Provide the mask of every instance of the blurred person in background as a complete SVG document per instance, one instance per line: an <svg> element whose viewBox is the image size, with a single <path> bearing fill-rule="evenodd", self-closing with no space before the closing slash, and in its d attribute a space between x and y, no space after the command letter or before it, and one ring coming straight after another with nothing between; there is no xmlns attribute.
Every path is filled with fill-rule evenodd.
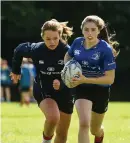
<svg viewBox="0 0 130 143"><path fill-rule="evenodd" d="M53 136L56 131L56 135L54 141L56 143L66 143L67 139L68 131L70 125L71 117L73 110L73 96L70 89L65 86L61 79L61 70L63 69L64 65L64 56L67 51L68 51L69 47L67 43L68 39L73 33L71 28L67 26L67 22L58 22L57 20L53 19L51 20L44 23L41 29L41 36L44 42L32 43L28 43L30 42L20 44L15 50L14 52L13 63L12 62L13 68L11 76L11 77L14 82L17 83L20 78L20 70L21 62L23 57L31 58L36 68L36 76L34 81L33 94L38 104L38 105L45 116L45 120L43 132L43 142L41 143L51 143Z"/></svg>
<svg viewBox="0 0 130 143"><path fill-rule="evenodd" d="M81 65L82 69L82 74L79 74L79 78L73 78L72 81L72 85L76 86L75 89L76 89L75 104L79 119L79 124L78 143L90 143L89 136L89 127L91 132L95 137L94 143L103 143L104 133L104 129L102 125L105 114L105 113L108 109L108 104L110 96L110 90L111 84L113 84L115 76L115 70L116 66L115 59L119 53L119 51L116 51L116 47L119 45L116 41L112 41L110 36L107 30L107 28L104 22L100 17L93 15L89 16L88 16L82 21L81 28L83 35L83 37L79 37L75 39L71 47L66 54L64 60L65 63L72 58L73 58L78 61Z"/></svg>
<svg viewBox="0 0 130 143"><path fill-rule="evenodd" d="M11 84L12 84L11 79L9 75L10 75L11 69L8 65L8 64L7 60L3 59L1 59L0 63L1 77L0 75L1 87L1 101L5 101L6 100L8 102L12 101L11 100L11 88L10 90Z"/></svg>
<svg viewBox="0 0 130 143"><path fill-rule="evenodd" d="M28 66L31 76L31 81L30 94L30 99L31 97L30 101L32 102L35 102L36 101L33 95L33 88L34 80L36 76L36 69L31 58L28 58L28 62L29 66Z"/></svg>
<svg viewBox="0 0 130 143"><path fill-rule="evenodd" d="M19 86L21 98L20 105L21 103L21 106L25 104L25 105L29 105L30 101L30 95L31 81L31 74L30 73L28 59L27 58L23 58L22 64L21 67L21 76Z"/></svg>

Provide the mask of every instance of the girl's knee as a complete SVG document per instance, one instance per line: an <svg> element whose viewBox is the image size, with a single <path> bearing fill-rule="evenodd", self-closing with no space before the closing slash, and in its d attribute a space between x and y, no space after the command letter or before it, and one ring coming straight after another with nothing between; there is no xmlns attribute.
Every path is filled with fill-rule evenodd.
<svg viewBox="0 0 130 143"><path fill-rule="evenodd" d="M89 120L83 120L85 119L81 120L80 120L79 124L81 128L88 128L89 130L90 124Z"/></svg>
<svg viewBox="0 0 130 143"><path fill-rule="evenodd" d="M60 116L58 115L54 115L46 117L46 121L50 123L51 124L57 124L59 122L60 118Z"/></svg>
<svg viewBox="0 0 130 143"><path fill-rule="evenodd" d="M90 127L90 131L92 135L97 136L101 136L104 132L103 128L96 128L92 127L94 128Z"/></svg>

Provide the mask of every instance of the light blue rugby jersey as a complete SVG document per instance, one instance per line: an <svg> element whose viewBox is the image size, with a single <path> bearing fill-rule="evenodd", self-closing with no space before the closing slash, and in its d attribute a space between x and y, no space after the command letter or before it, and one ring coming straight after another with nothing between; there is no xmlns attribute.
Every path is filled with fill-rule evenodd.
<svg viewBox="0 0 130 143"><path fill-rule="evenodd" d="M12 83L11 79L9 75L10 75L11 69L9 66L8 68L4 69L0 68L1 75L0 78L1 85L11 85Z"/></svg>
<svg viewBox="0 0 130 143"><path fill-rule="evenodd" d="M113 55L111 46L106 42L104 40L100 40L98 44L93 47L89 49L85 48L83 44L83 43L85 39L82 37L78 37L80 38L76 38L72 44L69 50L68 49L68 54L76 60L81 64L82 70L83 75L89 78L90 77L99 77L103 76L105 71L107 71L115 69L116 67L115 59ZM111 86L109 85L102 85L105 86Z"/></svg>
<svg viewBox="0 0 130 143"><path fill-rule="evenodd" d="M23 64L21 68L21 74L20 87L23 88L29 88L31 85L31 75L29 69L28 64Z"/></svg>

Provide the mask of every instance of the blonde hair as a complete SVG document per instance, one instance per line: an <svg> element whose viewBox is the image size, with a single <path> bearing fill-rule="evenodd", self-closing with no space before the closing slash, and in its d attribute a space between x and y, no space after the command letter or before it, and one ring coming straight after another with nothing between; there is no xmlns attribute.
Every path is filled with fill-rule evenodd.
<svg viewBox="0 0 130 143"><path fill-rule="evenodd" d="M58 31L58 32L60 36L60 40L64 42L65 43L69 42L68 41L68 37L69 39L73 33L72 30L74 29L67 26L68 22L59 22L55 19L51 19L53 20L46 21L43 25L41 29L41 37L43 37L45 31L47 30Z"/></svg>
<svg viewBox="0 0 130 143"><path fill-rule="evenodd" d="M92 15L85 17L86 18L82 21L81 26L81 30L83 30L84 25L88 22L92 22L96 24L96 25L100 31L99 36L98 34L98 38L100 38L104 40L111 45L116 56L118 55L120 51L117 51L116 49L119 45L120 44L116 41L113 41L112 38L117 34L109 34L107 29L107 25L106 27L104 20L101 18L95 15Z"/></svg>
<svg viewBox="0 0 130 143"><path fill-rule="evenodd" d="M104 20L99 17L95 15L92 15L88 16L83 20L81 25L81 29L83 29L84 25L88 22L94 22L97 26L99 30L104 29L102 28L106 25L105 24Z"/></svg>

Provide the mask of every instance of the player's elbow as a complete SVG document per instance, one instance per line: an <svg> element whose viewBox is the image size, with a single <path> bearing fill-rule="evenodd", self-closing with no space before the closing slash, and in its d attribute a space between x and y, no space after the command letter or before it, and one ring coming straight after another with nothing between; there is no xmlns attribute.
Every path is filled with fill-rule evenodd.
<svg viewBox="0 0 130 143"><path fill-rule="evenodd" d="M113 84L114 82L114 77L108 77L108 84Z"/></svg>
<svg viewBox="0 0 130 143"><path fill-rule="evenodd" d="M111 71L107 71L105 74L108 84L113 84L114 83L115 75L115 71L113 70L109 70Z"/></svg>

